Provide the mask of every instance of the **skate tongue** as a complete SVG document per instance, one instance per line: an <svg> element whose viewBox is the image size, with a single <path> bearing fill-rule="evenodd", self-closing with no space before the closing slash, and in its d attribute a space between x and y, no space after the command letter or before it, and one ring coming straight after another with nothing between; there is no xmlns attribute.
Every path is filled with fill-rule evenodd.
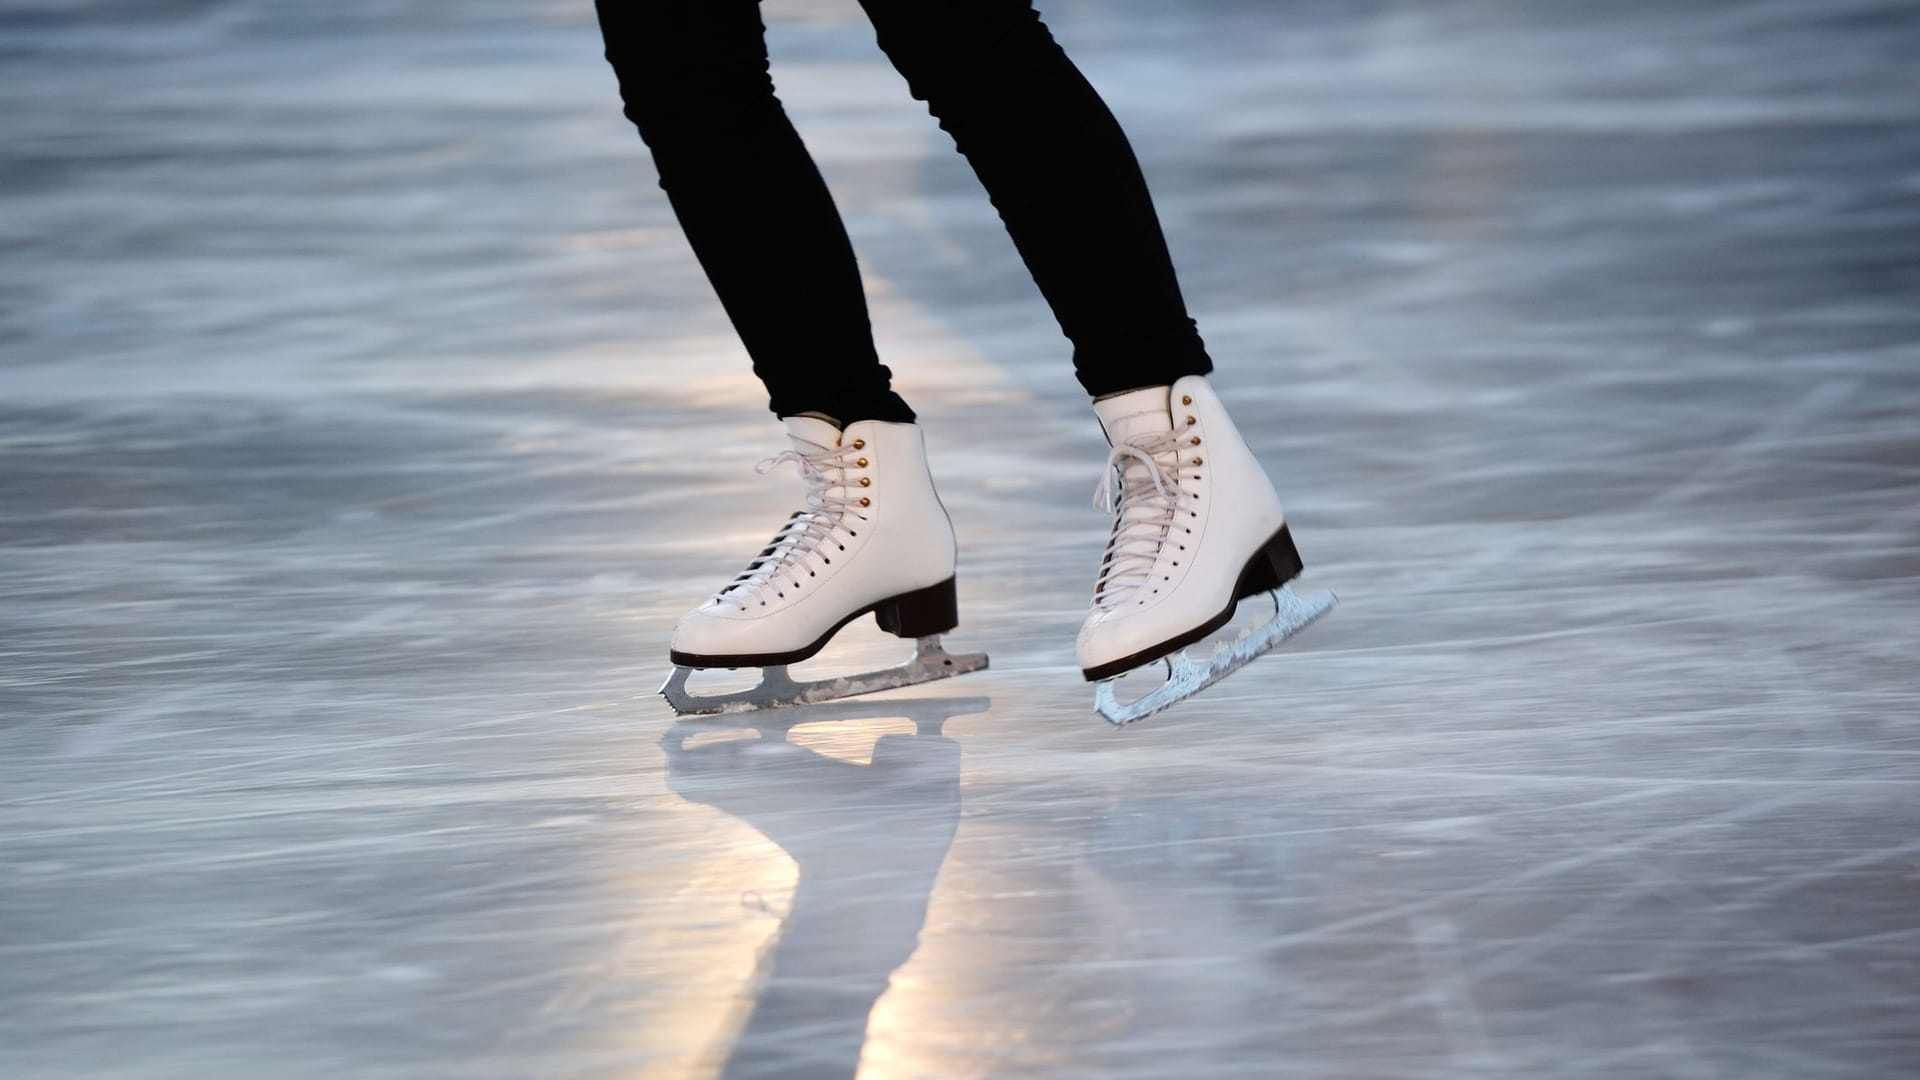
<svg viewBox="0 0 1920 1080"><path fill-rule="evenodd" d="M841 429L830 422L810 416L792 416L782 418L786 430L796 449L804 453L816 453L837 448L840 443Z"/></svg>
<svg viewBox="0 0 1920 1080"><path fill-rule="evenodd" d="M1171 386L1160 386L1130 391L1094 402L1093 407L1110 444L1116 446L1137 436L1168 432L1173 429L1173 419L1170 412Z"/></svg>

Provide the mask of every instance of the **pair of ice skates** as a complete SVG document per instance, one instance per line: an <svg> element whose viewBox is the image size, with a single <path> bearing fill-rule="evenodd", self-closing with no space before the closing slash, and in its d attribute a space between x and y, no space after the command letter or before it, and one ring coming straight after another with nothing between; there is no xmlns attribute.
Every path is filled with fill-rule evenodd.
<svg viewBox="0 0 1920 1080"><path fill-rule="evenodd" d="M817 702L911 685L984 669L987 655L946 653L939 636L957 626L954 529L931 483L921 430L915 424L860 420L841 429L826 421L800 415L784 420L793 448L760 463L761 472L792 461L808 483L807 499L741 575L680 621L671 640L672 672L661 691L678 714L728 712ZM1332 592L1302 598L1288 585L1302 570L1277 494L1204 377L1188 376L1167 387L1143 388L1093 403L1111 448L1095 502L1113 513L1113 525L1076 652L1085 677L1096 684L1096 710L1120 725L1160 711L1211 685L1302 629L1334 605ZM795 682L786 668L814 656L846 624L870 611L883 631L918 641L915 657L903 666L842 678ZM1198 661L1183 651L1229 622L1241 598L1270 594L1276 614L1259 628ZM764 667L763 682L750 690L714 695L694 694L686 684L695 669ZM1114 693L1115 678L1154 661L1166 662L1169 679L1147 695L1123 704Z"/></svg>

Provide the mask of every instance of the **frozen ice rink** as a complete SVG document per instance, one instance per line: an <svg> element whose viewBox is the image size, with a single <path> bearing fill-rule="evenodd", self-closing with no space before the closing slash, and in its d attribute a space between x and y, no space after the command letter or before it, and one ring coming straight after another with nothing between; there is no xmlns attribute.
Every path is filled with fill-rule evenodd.
<svg viewBox="0 0 1920 1080"><path fill-rule="evenodd" d="M1920 4L1871 0L1057 0L1040 6L1139 150L1224 394L1285 494L1312 585L1340 591L1342 607L1295 642L1184 706L1120 732L1095 717L1072 653L1108 522L1086 503L1105 452L1056 328L966 164L880 56L853 0L767 0L777 83L840 200L867 275L882 352L929 427L933 463L962 539L960 648L990 651L991 671L897 695L725 721L676 722L656 696L673 620L737 571L792 507L797 483L751 469L784 443L619 107L587 2L4 2L0 6L0 1076L117 1078L714 1077L1894 1078L1920 1075L1920 74ZM820 666L873 667L910 651L864 622Z"/></svg>

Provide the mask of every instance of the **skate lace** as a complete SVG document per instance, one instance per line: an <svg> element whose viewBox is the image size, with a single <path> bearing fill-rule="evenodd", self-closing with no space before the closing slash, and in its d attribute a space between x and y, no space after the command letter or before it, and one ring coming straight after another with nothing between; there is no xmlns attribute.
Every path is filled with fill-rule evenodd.
<svg viewBox="0 0 1920 1080"><path fill-rule="evenodd" d="M805 559L829 541L834 530L849 516L866 521L853 488L843 480L836 482L828 475L830 470L844 470L856 448L849 446L809 454L790 449L756 463L754 471L763 476L784 463L792 462L808 485L805 509L795 512L758 556L733 581L714 594L714 599L736 600L731 594L758 591L784 575L795 588L800 587L798 570Z"/></svg>
<svg viewBox="0 0 1920 1080"><path fill-rule="evenodd" d="M1181 495L1177 434L1168 432L1133 438L1112 448L1092 503L1116 516L1093 594L1096 607L1114 608L1151 581L1153 569L1176 524ZM1163 455L1169 458L1172 467L1162 462Z"/></svg>

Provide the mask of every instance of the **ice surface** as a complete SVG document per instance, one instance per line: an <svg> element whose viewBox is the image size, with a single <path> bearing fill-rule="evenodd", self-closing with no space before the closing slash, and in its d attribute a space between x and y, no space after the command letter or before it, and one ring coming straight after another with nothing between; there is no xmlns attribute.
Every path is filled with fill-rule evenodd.
<svg viewBox="0 0 1920 1080"><path fill-rule="evenodd" d="M745 564L798 491L750 466L783 443L622 117L586 5L297 3L12 4L0 22L0 1076L6 1077L1352 1077L1890 1077L1920 1074L1920 303L1920 13L1884 0L1087 3L1042 6L1139 147L1226 401L1280 484L1313 587L1338 588L1339 614L1176 710L1118 732L1091 712L1072 650L1107 528L1083 497L1106 454L1055 329L969 169L879 56L852 2L767 0L780 90L839 197L860 252L884 353L930 428L930 454L962 539L960 648L990 651L993 670L897 696L752 717L677 722L657 696L671 622ZM819 662L824 675L885 666L911 650L865 625Z"/></svg>

